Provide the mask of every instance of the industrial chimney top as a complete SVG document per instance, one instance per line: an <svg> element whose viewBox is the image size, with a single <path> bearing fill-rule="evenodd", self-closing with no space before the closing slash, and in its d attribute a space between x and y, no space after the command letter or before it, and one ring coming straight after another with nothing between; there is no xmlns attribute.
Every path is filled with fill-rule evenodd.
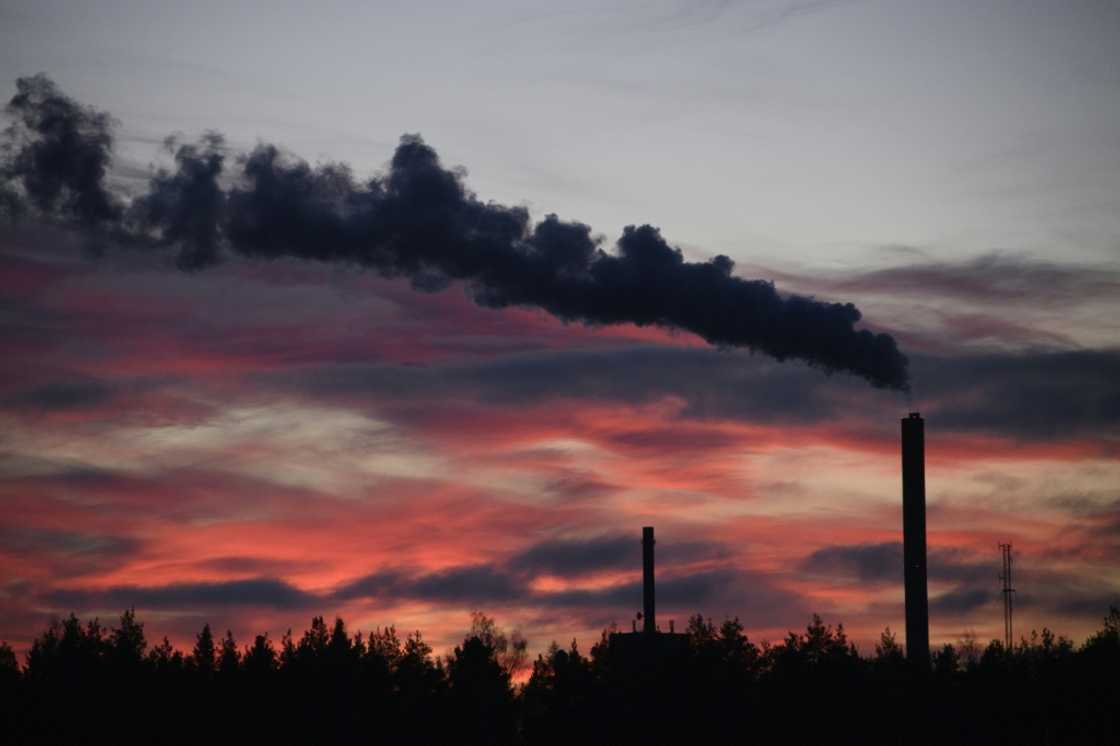
<svg viewBox="0 0 1120 746"><path fill-rule="evenodd" d="M640 631L635 624L632 633L612 633L609 638L611 646L628 665L643 665L674 658L679 658L687 653L687 635L675 632L674 624L670 621L670 632L662 632L656 625L654 562L654 528L648 526L642 528L643 572L643 610L639 617L643 620Z"/></svg>

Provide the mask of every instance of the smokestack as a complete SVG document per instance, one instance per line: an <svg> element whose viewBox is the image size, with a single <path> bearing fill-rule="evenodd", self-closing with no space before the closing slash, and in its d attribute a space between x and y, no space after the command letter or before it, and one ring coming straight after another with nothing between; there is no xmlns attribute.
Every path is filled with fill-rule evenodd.
<svg viewBox="0 0 1120 746"><path fill-rule="evenodd" d="M929 641L925 504L924 455L924 421L918 412L912 412L901 420L902 454L903 510L906 653L909 661L923 667L929 665Z"/></svg>
<svg viewBox="0 0 1120 746"><path fill-rule="evenodd" d="M643 527L642 543L643 547L643 633L652 634L656 633L655 612L654 557L654 527Z"/></svg>

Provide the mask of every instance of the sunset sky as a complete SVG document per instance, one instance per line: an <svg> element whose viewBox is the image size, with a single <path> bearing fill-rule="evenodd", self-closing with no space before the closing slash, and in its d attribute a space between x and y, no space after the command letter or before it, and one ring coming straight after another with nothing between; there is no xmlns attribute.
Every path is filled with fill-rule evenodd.
<svg viewBox="0 0 1120 746"><path fill-rule="evenodd" d="M5 2L0 8L0 99L12 98L18 78L44 72L69 98L113 115L114 153L106 183L125 205L145 194L157 169L175 167L165 136L183 144L218 130L228 168L262 142L313 165L346 161L359 181L387 174L401 135L417 132L476 199L587 224L609 255L626 226L649 224L690 263L730 257L733 277L772 281L778 292L857 305L861 328L891 335L909 360L910 392L874 386L861 376L709 342L689 331L656 325L566 323L532 304L478 305L476 286L457 280L442 288L342 261L313 262L264 247L257 258L226 248L211 265L180 270L175 250L93 239L86 227L33 214L0 222L0 633L20 652L51 618L72 612L109 620L134 605L149 634L188 647L205 621L247 643L254 633L304 629L313 615L343 616L352 629L421 629L440 654L461 639L476 608L525 633L534 651L575 637L586 650L612 622L627 630L640 606L640 526L657 527L659 620L739 616L753 640L778 639L816 614L843 625L866 653L885 626L903 635L899 418L919 409L926 420L931 642L1003 636L999 542L1014 544L1017 633L1044 626L1081 640L1120 599L1120 14L1115 2L784 2L504 3L301 3Z"/></svg>

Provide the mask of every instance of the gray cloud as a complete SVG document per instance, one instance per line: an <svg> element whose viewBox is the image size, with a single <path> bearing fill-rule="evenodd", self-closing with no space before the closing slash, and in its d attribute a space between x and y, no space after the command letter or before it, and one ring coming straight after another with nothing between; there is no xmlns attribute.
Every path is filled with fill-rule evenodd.
<svg viewBox="0 0 1120 746"><path fill-rule="evenodd" d="M841 378L825 379L797 365L782 366L746 353L690 348L640 346L609 349L507 355L480 361L419 366L378 365L335 366L262 376L257 380L319 396L368 401L380 411L423 422L433 401L450 400L512 406L565 398L641 403L672 395L685 401L685 418L727 418L766 423L839 423L894 437L896 425L891 417L883 418L884 396ZM996 353L944 357L916 356L913 360L915 391L930 427L942 432L977 432L1029 440L1074 437L1120 437L1120 350ZM621 446L642 447L655 441L672 446L673 434L619 435ZM899 412L915 404L898 397L895 406ZM709 448L721 446L722 441L707 443Z"/></svg>
<svg viewBox="0 0 1120 746"><path fill-rule="evenodd" d="M1083 435L1096 437L1120 435L1120 351L1109 350L1044 353L994 354L920 360L922 386L915 393L935 404L930 414L944 427L955 430L1001 432L1021 437L1044 438Z"/></svg>
<svg viewBox="0 0 1120 746"><path fill-rule="evenodd" d="M160 586L119 585L95 591L61 589L46 593L43 598L52 605L76 611L107 608L122 609L132 607L139 609L183 609L250 606L283 609L298 609L313 607L320 599L281 580L268 578L259 578L221 582L177 583Z"/></svg>
<svg viewBox="0 0 1120 746"><path fill-rule="evenodd" d="M587 595L583 592L563 593L536 593L530 589L530 580L541 575L576 578L607 570L636 570L642 561L640 543L631 536L612 535L580 540L552 540L538 543L513 555L503 563L462 566L425 574L411 573L400 569L382 570L347 583L332 594L339 599L363 598L406 598L440 602L505 602L519 600L552 605L583 605L585 597L588 603L618 600L616 594L628 595L633 589L630 584L617 586ZM660 566L667 567L698 560L722 559L729 555L722 547L696 543L669 543L659 550Z"/></svg>
<svg viewBox="0 0 1120 746"><path fill-rule="evenodd" d="M1053 307L1098 300L1114 301L1120 294L1120 268L1114 265L1093 266L1055 263L1018 255L994 252L963 261L947 262L926 261L832 278L803 278L802 282L824 291L841 293L887 295L961 300L980 305L1016 306L1021 305Z"/></svg>
<svg viewBox="0 0 1120 746"><path fill-rule="evenodd" d="M141 542L129 537L41 528L18 526L0 526L0 545L5 551L22 554L46 553L68 557L77 557L92 563L95 559L110 560L131 554L139 548Z"/></svg>
<svg viewBox="0 0 1120 746"><path fill-rule="evenodd" d="M547 574L568 577L576 577L606 570L626 570L641 567L641 542L633 536L611 535L579 540L551 540L536 544L516 554L505 563L513 571L532 575ZM669 566L702 560L726 559L730 553L720 545L696 542L677 542L658 547L658 565Z"/></svg>
<svg viewBox="0 0 1120 746"><path fill-rule="evenodd" d="M1101 579L1088 579L1081 573L1051 568L1036 562L1017 567L1015 608L1038 610L1047 615L1085 617L1103 615L1111 604L1120 603L1120 592ZM998 582L999 567L994 556L989 560L975 558L955 549L931 548L928 555L929 578L934 581L953 584L949 590L930 597L930 613L951 617L965 615L999 601ZM799 566L802 571L844 582L878 586L902 583L902 544L897 542L822 547L806 557Z"/></svg>
<svg viewBox="0 0 1120 746"><path fill-rule="evenodd" d="M930 612L938 614L957 615L969 613L985 606L993 601L996 596L995 592L986 589L970 587L959 587L942 594L929 599Z"/></svg>
<svg viewBox="0 0 1120 746"><path fill-rule="evenodd" d="M1120 607L1120 590L1114 590L1097 593L1089 593L1054 601L1049 606L1061 614L1078 617L1105 617L1110 607ZM1029 595L1022 600L1021 605L1031 606L1033 599Z"/></svg>
<svg viewBox="0 0 1120 746"><path fill-rule="evenodd" d="M688 416L731 416L755 420L816 421L837 409L828 390L812 385L813 372L799 365L778 366L749 355L729 351L651 346L633 346L609 349L554 351L499 356L475 362L422 365L369 365L331 366L291 373L266 374L258 377L259 382L288 387L318 396L391 402L403 408L440 399L471 400L486 404L513 406L557 399L576 398L637 404L672 394L686 400Z"/></svg>
<svg viewBox="0 0 1120 746"><path fill-rule="evenodd" d="M732 569L723 568L689 574L658 578L656 585L658 605L697 608L715 602L731 600L736 593L747 585L745 581L748 576ZM640 608L642 597L642 584L638 581L589 590L581 589L537 594L534 599L537 603L554 607L591 607L608 606Z"/></svg>
<svg viewBox="0 0 1120 746"><path fill-rule="evenodd" d="M462 603L482 606L515 604L525 608L564 610L601 617L604 611L613 611L612 619L627 618L642 606L642 586L640 581L620 583L598 588L555 591L535 591L530 587L529 578L496 566L477 565L456 568L429 574L411 575L397 571L382 571L358 579L339 588L331 597L340 600L367 599L377 601L413 600L434 603ZM709 614L736 614L751 624L767 624L778 618L788 618L806 613L803 601L795 594L777 587L768 577L731 568L724 567L683 574L658 573L657 594L659 607L686 613L698 611Z"/></svg>
<svg viewBox="0 0 1120 746"><path fill-rule="evenodd" d="M1023 350L1042 349L1076 350L1088 340L1097 345L1116 336L1113 322L1120 297L1120 262L1059 263L1011 253L990 253L971 258L940 261L927 258L919 252L921 259L887 268L825 273L776 271L754 266L751 271L773 277L796 291L824 297L863 297L879 324L914 349L944 354L980 347Z"/></svg>
<svg viewBox="0 0 1120 746"><path fill-rule="evenodd" d="M431 573L412 573L400 569L382 570L346 583L329 595L338 600L368 599L373 601L414 600L435 603L466 603L483 606L516 604L528 608L565 610L601 616L606 609L624 617L641 607L642 586L639 580L617 583L603 587L548 591L533 590L532 580L539 575L579 578L602 570L637 572L641 562L640 543L632 537L608 536L584 540L549 540L520 551L502 563L462 566ZM770 577L723 565L695 571L674 569L691 562L726 559L728 553L722 547L690 542L678 542L659 547L658 602L661 607L686 612L733 613L760 625L769 622L777 615L806 613L800 597L776 586Z"/></svg>
<svg viewBox="0 0 1120 746"><path fill-rule="evenodd" d="M885 542L881 543L827 546L813 552L800 563L800 570L813 574L843 580L874 584L901 582L903 566L903 547L901 542ZM927 559L929 577L934 580L957 582L975 582L989 579L998 573L998 567L993 569L993 563L973 558L956 549L935 547L929 549Z"/></svg>
<svg viewBox="0 0 1120 746"><path fill-rule="evenodd" d="M51 412L80 409L102 405L112 399L116 393L114 388L100 381L89 379L83 380L61 381L43 385L7 399L7 405L19 408L26 408Z"/></svg>
<svg viewBox="0 0 1120 746"><path fill-rule="evenodd" d="M895 582L902 576L902 544L898 541L885 543L829 546L816 550L800 563L800 569L804 572L847 580L857 580L863 582Z"/></svg>
<svg viewBox="0 0 1120 746"><path fill-rule="evenodd" d="M498 603L510 602L523 598L528 591L521 580L490 565L475 565L454 568L427 574L416 575L397 570L380 571L363 577L343 585L334 592L333 597L344 600L357 598L422 600L431 602Z"/></svg>

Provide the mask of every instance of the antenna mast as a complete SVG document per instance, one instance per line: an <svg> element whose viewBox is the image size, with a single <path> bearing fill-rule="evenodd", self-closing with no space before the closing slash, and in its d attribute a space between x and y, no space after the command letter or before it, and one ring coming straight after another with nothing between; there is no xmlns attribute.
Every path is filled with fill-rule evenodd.
<svg viewBox="0 0 1120 746"><path fill-rule="evenodd" d="M1002 555L1002 571L1000 577L1002 584L1002 592L1004 603L1005 648L1009 651L1013 648L1013 609L1012 594L1016 591L1012 586L1012 557L1011 553L1012 545L1000 543L999 547Z"/></svg>

